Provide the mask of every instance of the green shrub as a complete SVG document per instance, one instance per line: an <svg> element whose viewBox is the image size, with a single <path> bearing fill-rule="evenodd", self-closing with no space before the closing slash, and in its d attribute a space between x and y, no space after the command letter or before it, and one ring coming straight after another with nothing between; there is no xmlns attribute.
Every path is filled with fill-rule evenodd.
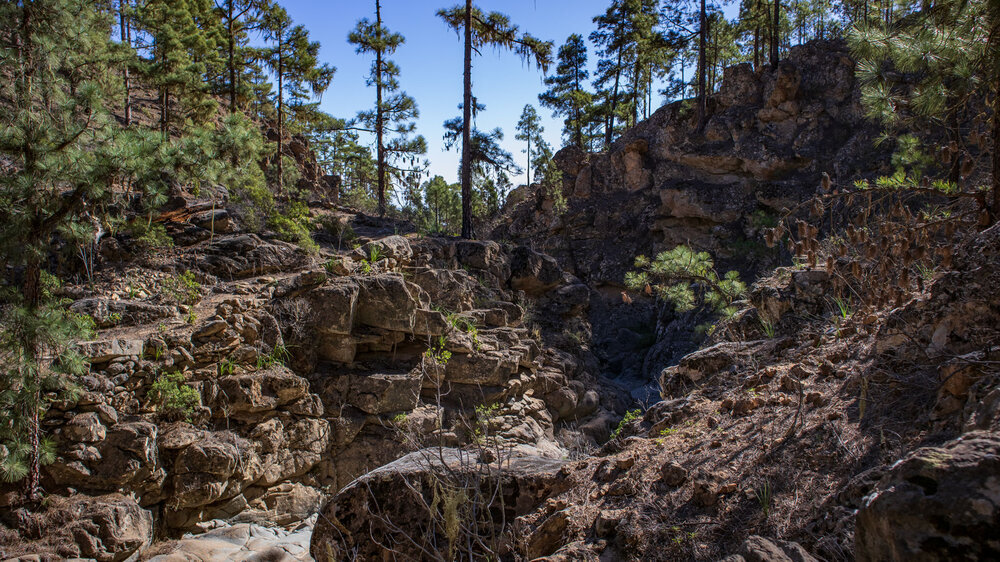
<svg viewBox="0 0 1000 562"><path fill-rule="evenodd" d="M340 250L346 242L349 244L357 239L357 235L350 224L340 220L334 215L325 215L319 221L319 227L331 236L337 239L337 246Z"/></svg>
<svg viewBox="0 0 1000 562"><path fill-rule="evenodd" d="M194 274L189 270L186 271L174 277L169 277L162 282L162 287L165 295L168 299L180 304L191 305L197 304L201 299L201 285L196 280Z"/></svg>
<svg viewBox="0 0 1000 562"><path fill-rule="evenodd" d="M611 436L611 441L617 438L628 424L636 420L641 418L642 413L640 409L635 409L627 412L614 431Z"/></svg>
<svg viewBox="0 0 1000 562"><path fill-rule="evenodd" d="M299 200L291 203L280 213L276 214L269 219L268 225L276 234L278 238L284 241L291 242L312 253L317 252L319 248L318 244L312 239L310 234L313 229L307 205Z"/></svg>
<svg viewBox="0 0 1000 562"><path fill-rule="evenodd" d="M137 245L145 249L155 249L168 248L174 245L173 239L167 234L165 226L157 223L151 223L141 220L135 220L130 223L127 230L129 234L133 237Z"/></svg>
<svg viewBox="0 0 1000 562"><path fill-rule="evenodd" d="M184 383L184 375L179 372L158 377L151 387L147 395L150 404L155 406L165 416L172 419L183 419L191 422L191 417L195 409L200 403L200 394L193 388Z"/></svg>
<svg viewBox="0 0 1000 562"><path fill-rule="evenodd" d="M290 354L285 346L281 345L277 345L267 354L261 354L257 356L256 367L259 369L266 369L276 365L286 366L290 358Z"/></svg>

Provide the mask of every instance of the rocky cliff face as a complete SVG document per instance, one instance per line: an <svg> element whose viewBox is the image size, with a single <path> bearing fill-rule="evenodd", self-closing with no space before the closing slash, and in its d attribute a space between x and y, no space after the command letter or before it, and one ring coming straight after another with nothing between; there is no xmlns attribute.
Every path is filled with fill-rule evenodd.
<svg viewBox="0 0 1000 562"><path fill-rule="evenodd" d="M506 528L508 540L474 544L501 557L553 560L700 560L753 561L994 559L1000 551L994 532L1000 507L996 492L1000 402L998 354L997 294L987 289L1000 269L1000 225L962 241L953 270L936 275L926 288L895 309L859 310L843 319L825 299L835 281L823 270L781 268L758 282L744 311L733 322L751 325L759 311L774 311L775 333L736 337L728 330L660 374L661 400L636 418L626 418L617 437L585 460L553 462L529 457L486 461L428 450L362 477L328 503L312 540L312 554L323 561L357 551L374 560L389 551L449 547L447 528L434 506L444 505L443 485L462 484L460 507L478 506L478 512L458 511L459 521L488 537ZM402 499L389 511L383 507L389 497ZM505 495L474 493L502 489Z"/></svg>
<svg viewBox="0 0 1000 562"><path fill-rule="evenodd" d="M608 366L607 371L631 380L630 387L653 379L658 371L692 349L692 320L638 305L622 311L622 279L637 254L653 255L683 243L710 252L723 266L739 269L750 278L778 265L777 255L763 246L761 231L783 212L815 194L824 172L842 184L878 172L888 159L873 148L874 128L865 122L854 75L854 65L843 42L815 41L793 48L776 69L765 67L755 73L747 63L726 69L720 91L709 97L705 128L700 129L691 102L678 102L665 106L617 140L608 152L589 154L570 147L556 154L564 177L563 192L568 207L561 211L541 189L516 195L492 236L530 245L556 258L563 267L599 292L593 305L594 346ZM651 341L662 342L650 350Z"/></svg>
<svg viewBox="0 0 1000 562"><path fill-rule="evenodd" d="M167 217L182 241L175 249L144 255L127 239L105 239L105 253L120 262L100 272L95 284L63 287L76 312L92 316L100 328L99 339L79 345L91 366L78 393L54 404L44 422L57 444L56 460L44 468L45 491L77 501L94 496L92 511L109 511L145 519L145 540L115 539L114 523L89 533L109 551L97 557L95 547L67 544L58 553L79 552L102 559L120 559L148 544L154 526L160 536L202 530L210 520L265 521L286 525L314 515L326 497L372 469L386 464L426 442L461 447L484 435L525 453L558 459L606 439L624 410L627 396L597 377L596 360L583 348L566 346L561 327L578 324L585 331L590 292L552 259L522 246L393 235L391 227L347 213L315 209L361 234L356 249L310 255L290 244L239 232L234 222L217 217L220 234L201 222L199 202L189 202ZM3 522L15 529L32 516L30 509L6 509L17 499L13 489L6 495ZM20 539L45 551L46 520L41 519Z"/></svg>

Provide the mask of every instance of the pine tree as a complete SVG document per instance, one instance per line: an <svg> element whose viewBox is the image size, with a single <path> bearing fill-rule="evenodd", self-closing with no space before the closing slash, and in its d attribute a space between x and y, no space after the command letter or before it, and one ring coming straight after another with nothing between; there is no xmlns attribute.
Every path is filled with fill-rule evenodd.
<svg viewBox="0 0 1000 562"><path fill-rule="evenodd" d="M602 98L601 110L604 119L605 149L611 145L615 130L615 121L619 108L622 77L628 66L629 33L626 0L614 0L605 13L593 19L598 29L590 34L590 40L598 46L600 58L598 62L595 84L598 90L598 96Z"/></svg>
<svg viewBox="0 0 1000 562"><path fill-rule="evenodd" d="M40 465L51 459L51 449L41 437L40 420L47 406L42 394L62 388L62 380L86 370L80 357L73 352L69 342L87 332L79 320L52 303L43 264L52 247L54 234L71 230L87 230L91 222L82 218L89 204L105 196L114 175L118 147L113 120L101 102L118 94L109 82L112 45L108 33L112 23L111 13L97 11L87 0L26 0L0 4L0 26L6 40L0 43L0 73L8 78L0 83L0 97L7 101L0 105L0 120L7 125L0 132L0 152L14 164L13 169L0 177L0 249L7 266L20 273L8 278L7 286L17 288L5 295L0 334L0 364L3 370L0 380L0 474L6 482L24 479L28 499L38 499Z"/></svg>
<svg viewBox="0 0 1000 562"><path fill-rule="evenodd" d="M773 16L771 30L772 35L771 39L770 56L770 63L773 69L777 67L779 60L781 37L781 5L780 0L774 0L773 11Z"/></svg>
<svg viewBox="0 0 1000 562"><path fill-rule="evenodd" d="M498 128L488 131L481 131L473 124L470 128L470 139L468 144L463 144L463 157L460 163L461 169L465 169L467 161L471 182L474 188L469 201L469 210L477 217L499 209L507 193L497 193L498 186L509 186L509 174L518 174L522 170L516 165L512 154L503 149L500 144L504 137L502 130ZM445 134L443 138L447 151L456 147L465 130L461 116L444 122ZM472 114L473 118L486 107L478 105ZM465 199L463 195L463 229L465 224Z"/></svg>
<svg viewBox="0 0 1000 562"><path fill-rule="evenodd" d="M452 234L458 233L461 225L461 207L460 184L448 184L442 176L435 176L422 185L423 198L431 220L428 225L428 230L435 233Z"/></svg>
<svg viewBox="0 0 1000 562"><path fill-rule="evenodd" d="M426 153L426 142L422 136L408 138L415 130L415 121L419 116L416 101L404 92L400 92L398 78L400 71L393 61L387 60L405 40L401 34L391 32L382 25L380 0L376 0L376 19L374 23L366 19L361 20L349 37L349 42L357 46L357 53L373 53L375 57L369 77L369 84L376 88L376 104L374 110L361 112L358 119L376 136L377 188L378 212L381 217L386 214L386 189L391 188L390 171L398 178L413 170L416 156ZM410 158L410 168L401 168L395 165L400 160ZM386 137L390 134L398 135L387 142Z"/></svg>
<svg viewBox="0 0 1000 562"><path fill-rule="evenodd" d="M274 159L277 169L277 180L279 192L284 190L284 172L283 151L286 121L287 95L291 103L300 103L312 96L319 96L328 88L336 69L325 64L319 65L317 58L320 44L309 40L308 32L303 25L293 26L291 18L283 8L274 4L263 17L263 27L265 37L272 45L262 51L263 62L270 71L274 73L277 83L276 93L277 101L277 146Z"/></svg>
<svg viewBox="0 0 1000 562"><path fill-rule="evenodd" d="M672 40L659 32L660 12L658 0L615 0L604 14L593 18L599 28L589 36L593 42L600 47L596 82L602 102L605 123L605 146L609 146L617 130L614 123L620 118L623 124L634 125L638 120L640 103L651 89L652 76L659 69L670 68L667 52Z"/></svg>
<svg viewBox="0 0 1000 562"><path fill-rule="evenodd" d="M119 18L119 39L121 43L126 50L126 59L122 63L122 77L124 89L123 117L125 126L130 126L132 119L131 88L131 67L134 62L134 52L132 48L131 32L132 8L129 0L119 0L119 6L118 10Z"/></svg>
<svg viewBox="0 0 1000 562"><path fill-rule="evenodd" d="M584 130L588 124L586 120L588 109L592 103L592 94L585 89L584 85L589 76L587 68L587 49L583 37L578 34L568 36L565 44L558 50L558 64L553 75L545 78L545 85L550 88L538 96L542 105L553 110L553 115L564 115L563 135L567 141L582 149L585 147Z"/></svg>
<svg viewBox="0 0 1000 562"><path fill-rule="evenodd" d="M259 29L263 22L263 16L270 8L270 0L221 0L221 5L218 1L215 8L220 15L225 37L226 90L228 95L230 112L238 111L240 94L244 93L240 85L246 78L248 59L254 52L248 48L250 32Z"/></svg>
<svg viewBox="0 0 1000 562"><path fill-rule="evenodd" d="M144 73L148 80L158 87L160 99L160 128L164 136L168 135L172 121L171 107L172 95L179 101L185 117L189 115L202 122L216 107L215 101L210 97L205 78L209 66L218 64L219 51L217 47L221 40L221 26L209 0L150 0L141 10L136 10L142 27L149 34L150 44L146 47L152 51L152 59Z"/></svg>
<svg viewBox="0 0 1000 562"><path fill-rule="evenodd" d="M542 41L526 33L521 35L518 27L512 24L507 16L496 12L485 14L473 5L471 0L466 0L464 5L438 11L438 15L453 29L464 34L464 74L462 130L462 165L461 176L463 211L462 238L473 239L472 210L472 113L475 101L472 92L472 50L480 51L485 46L511 50L525 60L533 60L540 69L546 71L551 61L552 43Z"/></svg>
<svg viewBox="0 0 1000 562"><path fill-rule="evenodd" d="M534 107L529 104L524 106L520 119L516 126L517 133L514 139L528 143L527 146L522 152L526 153L528 164L526 168L527 176L527 185L531 186L531 169L534 163L533 154L535 157L539 153L541 146L545 142L541 135L544 129L541 124L541 120ZM532 151L532 142L535 146L535 152Z"/></svg>

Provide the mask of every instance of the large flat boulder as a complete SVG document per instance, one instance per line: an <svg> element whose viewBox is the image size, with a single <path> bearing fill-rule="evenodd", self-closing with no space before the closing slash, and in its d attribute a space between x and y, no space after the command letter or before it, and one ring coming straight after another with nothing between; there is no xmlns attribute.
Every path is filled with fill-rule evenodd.
<svg viewBox="0 0 1000 562"><path fill-rule="evenodd" d="M417 451L368 473L344 487L321 511L311 541L311 554L319 562L347 559L381 560L394 558L419 559L441 556L447 559L477 557L484 553L476 547L467 553L462 529L472 526L484 531L491 525L499 532L502 520L508 523L528 512L553 495L561 492L567 481L559 475L565 462L537 456L525 456L500 459L480 458L478 453L447 448L435 448ZM446 529L454 529L449 540ZM457 528L448 526L461 522Z"/></svg>

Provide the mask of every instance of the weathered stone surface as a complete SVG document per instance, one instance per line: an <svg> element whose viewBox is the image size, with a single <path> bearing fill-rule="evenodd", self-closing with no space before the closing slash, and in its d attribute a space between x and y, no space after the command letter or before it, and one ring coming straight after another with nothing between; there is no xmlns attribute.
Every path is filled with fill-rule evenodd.
<svg viewBox="0 0 1000 562"><path fill-rule="evenodd" d="M322 334L332 334L347 335L351 333L355 322L356 307L360 288L355 280L351 278L337 278L320 287L314 289L308 293L309 310L309 317L318 332Z"/></svg>
<svg viewBox="0 0 1000 562"><path fill-rule="evenodd" d="M430 523L424 502L429 502L435 490L434 478L457 478L456 485L467 481L474 501L485 501L479 512L485 514L491 513L490 507L500 500L488 501L494 496L492 492L499 483L508 521L533 509L548 497L561 491L566 482L558 477L563 461L537 457L515 457L496 471L496 464L481 464L475 454L451 449L417 451L368 473L342 489L322 510L311 540L311 555L320 562L339 560L351 553L363 559L380 559L391 554L386 545L394 544L392 553L398 556L422 558L420 546L429 546L427 533ZM485 492L480 497L473 482L480 482ZM400 533L417 540L419 547L404 539ZM437 544L445 544L445 537L436 537Z"/></svg>
<svg viewBox="0 0 1000 562"><path fill-rule="evenodd" d="M76 415L63 427L62 436L71 441L78 442L92 443L104 440L106 436L106 430L99 417L96 413L91 412Z"/></svg>
<svg viewBox="0 0 1000 562"><path fill-rule="evenodd" d="M118 493L94 497L76 495L68 497L48 496L44 507L32 512L22 509L13 514L21 523L16 543L0 545L4 555L21 560L48 560L78 558L95 560L99 562L118 562L135 559L138 552L150 545L153 537L153 518L149 511L140 507L133 498Z"/></svg>
<svg viewBox="0 0 1000 562"><path fill-rule="evenodd" d="M1000 520L1000 433L976 431L967 434L940 447L925 447L917 450L895 465L866 499L858 514L855 535L855 555L860 561L909 560L919 561L965 559L985 560L1000 557L1000 536L997 532L997 525Z"/></svg>
<svg viewBox="0 0 1000 562"><path fill-rule="evenodd" d="M307 524L301 528L289 530L262 525L247 523L241 523L230 526L224 526L174 542L168 543L152 551L148 562L183 562L224 560L234 562L278 561L283 562L312 562L308 552L312 526Z"/></svg>
<svg viewBox="0 0 1000 562"><path fill-rule="evenodd" d="M79 344L79 350L82 355L87 358L93 363L103 363L119 357L142 356L144 344L144 340L119 338L120 339L114 339L83 342Z"/></svg>
<svg viewBox="0 0 1000 562"><path fill-rule="evenodd" d="M687 355L675 366L667 368L662 372L660 380L661 394L664 399L670 399L671 391L678 383L678 379L688 384L700 382L709 377L734 365L748 349L747 344L732 342L722 342Z"/></svg>
<svg viewBox="0 0 1000 562"><path fill-rule="evenodd" d="M289 479L306 473L321 460L327 451L330 439L330 425L326 420L312 419L302 419L281 428L280 433L276 430L269 432L276 445L274 451L262 457L263 470L256 484L269 487Z"/></svg>
<svg viewBox="0 0 1000 562"><path fill-rule="evenodd" d="M534 251L525 246L520 246L513 251L511 257L511 276L509 281L512 288L524 291L530 295L540 295L560 284L563 280L563 271L554 258Z"/></svg>
<svg viewBox="0 0 1000 562"><path fill-rule="evenodd" d="M360 290L357 308L356 323L368 326L404 332L412 332L419 303L416 296L402 276L394 274L384 274L357 278Z"/></svg>
<svg viewBox="0 0 1000 562"><path fill-rule="evenodd" d="M418 271L411 280L428 293L433 303L450 310L462 311L473 307L472 296L478 284L477 280L464 270L460 269L441 269L429 268Z"/></svg>
<svg viewBox="0 0 1000 562"><path fill-rule="evenodd" d="M798 543L792 542L771 540L757 535L752 535L744 542L740 549L741 553L724 558L728 562L817 562L816 558L811 555Z"/></svg>
<svg viewBox="0 0 1000 562"><path fill-rule="evenodd" d="M219 406L214 413L218 416L227 415L244 419L259 418L260 413L276 409L306 396L309 392L309 383L305 379L294 374L288 368L281 365L275 365L265 370L224 377L218 381L218 393L215 398Z"/></svg>
<svg viewBox="0 0 1000 562"><path fill-rule="evenodd" d="M283 526L307 519L317 513L325 500L323 493L316 489L299 483L283 483L269 489L260 497L251 503L251 507L268 512L270 521L275 524Z"/></svg>
<svg viewBox="0 0 1000 562"><path fill-rule="evenodd" d="M312 288L319 286L326 281L328 277L326 272L322 268L308 271L280 280L275 287L272 296L275 298L293 298L298 296Z"/></svg>
<svg viewBox="0 0 1000 562"><path fill-rule="evenodd" d="M70 310L79 314L85 314L93 318L99 328L103 328L115 326L129 326L149 323L160 319L172 317L176 314L175 309L171 307L132 300L114 300L106 298L87 298L75 302L70 306Z"/></svg>
<svg viewBox="0 0 1000 562"><path fill-rule="evenodd" d="M88 491L107 491L130 490L141 496L146 494L157 495L166 475L160 463L157 445L158 426L148 422L117 423L107 430L106 438L87 449L71 450L62 455L52 464L44 468L58 484Z"/></svg>
<svg viewBox="0 0 1000 562"><path fill-rule="evenodd" d="M265 241L254 234L223 235L197 245L186 260L189 267L198 269L224 279L236 279L299 268L309 263L309 257L305 252L291 244L279 241Z"/></svg>
<svg viewBox="0 0 1000 562"><path fill-rule="evenodd" d="M368 259L373 255L373 251L377 251L378 259L391 259L402 265L408 264L413 255L413 251L408 240L402 236L397 235L393 235L366 243L359 250L363 259Z"/></svg>
<svg viewBox="0 0 1000 562"><path fill-rule="evenodd" d="M171 476L172 489L171 496L171 508L178 509L197 507L207 505L221 499L232 497L239 493L245 485L255 480L254 468L260 464L256 457L250 442L229 432L204 432L200 439L181 450L174 461Z"/></svg>
<svg viewBox="0 0 1000 562"><path fill-rule="evenodd" d="M379 414L412 410L417 405L421 383L421 372L416 371L408 373L343 373L322 375L319 393L327 404L349 404L369 414Z"/></svg>

